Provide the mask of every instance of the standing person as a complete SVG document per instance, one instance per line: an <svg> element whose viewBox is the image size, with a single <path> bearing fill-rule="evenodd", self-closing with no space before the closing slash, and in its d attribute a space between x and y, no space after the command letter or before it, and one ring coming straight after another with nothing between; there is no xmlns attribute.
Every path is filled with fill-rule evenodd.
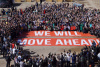
<svg viewBox="0 0 100 67"><path fill-rule="evenodd" d="M0 44L1 50L0 48L1 52L1 56L2 54L2 48L3 38L4 37L0 36Z"/></svg>
<svg viewBox="0 0 100 67"><path fill-rule="evenodd" d="M71 56L72 55L68 54L67 59L67 67L70 67L70 64Z"/></svg>
<svg viewBox="0 0 100 67"><path fill-rule="evenodd" d="M33 67L36 67L36 58L34 58L33 57L32 62Z"/></svg>
<svg viewBox="0 0 100 67"><path fill-rule="evenodd" d="M32 67L32 62L33 64L32 58L29 59L30 67Z"/></svg>
<svg viewBox="0 0 100 67"><path fill-rule="evenodd" d="M42 0L40 0L40 4L42 5Z"/></svg>
<svg viewBox="0 0 100 67"><path fill-rule="evenodd" d="M35 5L36 7L37 9L38 7L38 3L37 1Z"/></svg>
<svg viewBox="0 0 100 67"><path fill-rule="evenodd" d="M16 53L16 51L15 53L16 49L15 46L12 50L13 54L13 59L14 57Z"/></svg>
<svg viewBox="0 0 100 67"><path fill-rule="evenodd" d="M95 63L94 62L94 57L92 55L91 60L91 67L94 67Z"/></svg>
<svg viewBox="0 0 100 67"><path fill-rule="evenodd" d="M93 40L92 45L93 47L97 45L96 44L95 40Z"/></svg>
<svg viewBox="0 0 100 67"><path fill-rule="evenodd" d="M85 63L84 65L85 61L85 59L83 55L82 54L80 59L81 61L81 67L84 67Z"/></svg>
<svg viewBox="0 0 100 67"><path fill-rule="evenodd" d="M76 56L73 52L72 59L72 67L75 67L76 60Z"/></svg>
<svg viewBox="0 0 100 67"><path fill-rule="evenodd" d="M100 66L100 51L97 55L98 59L98 67Z"/></svg>
<svg viewBox="0 0 100 67"><path fill-rule="evenodd" d="M3 39L4 43L7 41L6 37L4 35Z"/></svg>
<svg viewBox="0 0 100 67"><path fill-rule="evenodd" d="M19 47L19 43L17 41L16 46L17 44L17 50Z"/></svg>
<svg viewBox="0 0 100 67"><path fill-rule="evenodd" d="M11 7L12 11L14 11L14 6Z"/></svg>
<svg viewBox="0 0 100 67"><path fill-rule="evenodd" d="M5 15L5 11L6 12L3 8L1 12L2 12L2 15Z"/></svg>
<svg viewBox="0 0 100 67"><path fill-rule="evenodd" d="M80 32L84 31L83 30L83 24L81 22L80 27Z"/></svg>
<svg viewBox="0 0 100 67"><path fill-rule="evenodd" d="M11 44L12 48L12 50L15 46L15 44L14 43Z"/></svg>
<svg viewBox="0 0 100 67"><path fill-rule="evenodd" d="M78 67L79 63L79 58L80 57L76 56L76 67Z"/></svg>
<svg viewBox="0 0 100 67"><path fill-rule="evenodd" d="M47 13L46 12L45 8L43 11L43 14Z"/></svg>
<svg viewBox="0 0 100 67"><path fill-rule="evenodd" d="M17 55L14 59L14 67L18 67L17 63L18 63Z"/></svg>
<svg viewBox="0 0 100 67"><path fill-rule="evenodd" d="M85 4L82 4L81 9L83 12L84 5Z"/></svg>
<svg viewBox="0 0 100 67"><path fill-rule="evenodd" d="M10 67L10 63L11 59L8 53L6 59L7 63L6 67Z"/></svg>
<svg viewBox="0 0 100 67"><path fill-rule="evenodd" d="M55 56L54 55L52 63L53 67L57 67L56 66L57 61Z"/></svg>
<svg viewBox="0 0 100 67"><path fill-rule="evenodd" d="M62 53L61 54L61 67L65 66L64 65L64 57Z"/></svg>
<svg viewBox="0 0 100 67"><path fill-rule="evenodd" d="M48 67L51 67L51 65L49 61L48 63Z"/></svg>
<svg viewBox="0 0 100 67"><path fill-rule="evenodd" d="M3 57L5 57L6 48L4 43L2 47Z"/></svg>
<svg viewBox="0 0 100 67"><path fill-rule="evenodd" d="M21 59L20 63L19 61L20 67L24 67L24 63L22 59Z"/></svg>
<svg viewBox="0 0 100 67"><path fill-rule="evenodd" d="M61 25L61 31L65 30L64 29L64 25Z"/></svg>
<svg viewBox="0 0 100 67"><path fill-rule="evenodd" d="M12 59L13 57L13 51L11 45L9 49L10 49L10 55Z"/></svg>
<svg viewBox="0 0 100 67"><path fill-rule="evenodd" d="M2 46L0 44L1 49L0 47L1 53L0 53L2 56Z"/></svg>
<svg viewBox="0 0 100 67"><path fill-rule="evenodd" d="M20 62L22 58L22 57L19 53L18 58L19 63Z"/></svg>
<svg viewBox="0 0 100 67"><path fill-rule="evenodd" d="M86 63L86 67L89 67L89 60L87 60Z"/></svg>

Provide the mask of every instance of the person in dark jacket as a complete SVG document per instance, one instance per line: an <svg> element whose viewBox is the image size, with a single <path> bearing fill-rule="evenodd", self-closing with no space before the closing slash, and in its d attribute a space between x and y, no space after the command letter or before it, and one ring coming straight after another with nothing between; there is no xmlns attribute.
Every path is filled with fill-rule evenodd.
<svg viewBox="0 0 100 67"><path fill-rule="evenodd" d="M56 66L57 61L54 55L52 63L53 67L57 67Z"/></svg>
<svg viewBox="0 0 100 67"><path fill-rule="evenodd" d="M7 63L6 67L10 67L11 58L10 57L8 53L7 55L6 60Z"/></svg>
<svg viewBox="0 0 100 67"><path fill-rule="evenodd" d="M2 47L3 57L5 57L6 48L4 44Z"/></svg>
<svg viewBox="0 0 100 67"><path fill-rule="evenodd" d="M48 67L51 67L51 65L49 61L48 63Z"/></svg>
<svg viewBox="0 0 100 67"><path fill-rule="evenodd" d="M42 0L40 0L40 4L42 4Z"/></svg>
<svg viewBox="0 0 100 67"><path fill-rule="evenodd" d="M32 61L34 62L32 62L33 66L34 67L36 67L36 59L34 57Z"/></svg>
<svg viewBox="0 0 100 67"><path fill-rule="evenodd" d="M4 16L6 11L4 9L3 8L2 11L1 11Z"/></svg>
<svg viewBox="0 0 100 67"><path fill-rule="evenodd" d="M63 67L64 63L64 57L62 53L61 54L61 67Z"/></svg>
<svg viewBox="0 0 100 67"><path fill-rule="evenodd" d="M30 67L32 67L32 61L33 63L32 58L29 59Z"/></svg>
<svg viewBox="0 0 100 67"><path fill-rule="evenodd" d="M72 59L72 67L75 67L76 60L76 56L73 52Z"/></svg>
<svg viewBox="0 0 100 67"><path fill-rule="evenodd" d="M96 44L95 40L93 40L92 45L93 47L97 45Z"/></svg>

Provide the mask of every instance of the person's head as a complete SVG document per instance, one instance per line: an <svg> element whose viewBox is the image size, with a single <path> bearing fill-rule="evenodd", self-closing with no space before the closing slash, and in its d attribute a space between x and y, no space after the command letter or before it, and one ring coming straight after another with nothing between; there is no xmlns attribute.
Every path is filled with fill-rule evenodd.
<svg viewBox="0 0 100 67"><path fill-rule="evenodd" d="M61 54L62 55L63 55L62 51Z"/></svg>
<svg viewBox="0 0 100 67"><path fill-rule="evenodd" d="M23 59L20 60L23 61Z"/></svg>
<svg viewBox="0 0 100 67"><path fill-rule="evenodd" d="M70 56L70 54L67 55Z"/></svg>
<svg viewBox="0 0 100 67"><path fill-rule="evenodd" d="M95 42L95 40L92 41Z"/></svg>

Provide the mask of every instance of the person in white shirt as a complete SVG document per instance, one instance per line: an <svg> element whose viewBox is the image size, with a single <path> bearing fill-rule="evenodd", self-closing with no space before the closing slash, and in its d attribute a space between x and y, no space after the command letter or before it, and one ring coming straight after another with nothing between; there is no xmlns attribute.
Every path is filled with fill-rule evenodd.
<svg viewBox="0 0 100 67"><path fill-rule="evenodd" d="M67 56L68 55L64 54L65 65L67 65Z"/></svg>
<svg viewBox="0 0 100 67"><path fill-rule="evenodd" d="M13 58L13 50L11 46L10 47L10 52L9 50L11 58Z"/></svg>
<svg viewBox="0 0 100 67"><path fill-rule="evenodd" d="M98 64L100 64L100 51L97 55L98 59Z"/></svg>
<svg viewBox="0 0 100 67"><path fill-rule="evenodd" d="M18 62L21 61L21 55L18 55Z"/></svg>
<svg viewBox="0 0 100 67"><path fill-rule="evenodd" d="M24 62L22 60L19 62L20 66L20 67L24 67Z"/></svg>
<svg viewBox="0 0 100 67"><path fill-rule="evenodd" d="M14 46L13 50L13 54L15 54L15 52L16 48Z"/></svg>
<svg viewBox="0 0 100 67"><path fill-rule="evenodd" d="M97 56L100 61L100 51Z"/></svg>
<svg viewBox="0 0 100 67"><path fill-rule="evenodd" d="M66 52L66 56L68 56L69 52Z"/></svg>
<svg viewBox="0 0 100 67"><path fill-rule="evenodd" d="M13 51L11 46L10 49L10 55L13 54Z"/></svg>
<svg viewBox="0 0 100 67"><path fill-rule="evenodd" d="M17 55L14 59L14 66L16 67L18 62Z"/></svg>
<svg viewBox="0 0 100 67"><path fill-rule="evenodd" d="M71 56L72 55L68 54L67 59L67 67L70 67L70 64Z"/></svg>
<svg viewBox="0 0 100 67"><path fill-rule="evenodd" d="M70 30L70 26L68 24L68 30Z"/></svg>
<svg viewBox="0 0 100 67"><path fill-rule="evenodd" d="M71 60L71 56L72 55L68 54L67 59L67 61L70 61Z"/></svg>

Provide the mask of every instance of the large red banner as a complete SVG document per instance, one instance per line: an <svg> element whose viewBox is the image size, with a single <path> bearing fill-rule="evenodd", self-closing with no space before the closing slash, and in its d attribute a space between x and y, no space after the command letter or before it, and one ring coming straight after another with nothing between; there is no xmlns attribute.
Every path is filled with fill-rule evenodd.
<svg viewBox="0 0 100 67"><path fill-rule="evenodd" d="M93 39L95 41L98 46L99 41L100 40L94 37L95 36L88 34L90 33L84 34L80 32L74 31L51 31L53 32L47 31L32 31L28 33L27 33L26 37L28 38L22 38L18 39L18 43L19 41L20 45L29 46L82 46L87 45L88 46L92 45Z"/></svg>

